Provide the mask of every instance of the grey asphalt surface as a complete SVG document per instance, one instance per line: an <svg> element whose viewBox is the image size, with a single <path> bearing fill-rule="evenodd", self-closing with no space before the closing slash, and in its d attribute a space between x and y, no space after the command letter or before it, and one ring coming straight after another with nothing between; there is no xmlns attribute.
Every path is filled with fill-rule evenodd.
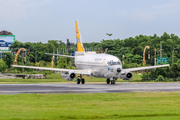
<svg viewBox="0 0 180 120"><path fill-rule="evenodd" d="M83 84L69 83L58 83L56 84L0 84L0 94L12 94L31 93L104 93L123 92L142 92L161 91L180 91L180 83L116 83L116 85L108 85L104 83L89 83L82 85Z"/></svg>

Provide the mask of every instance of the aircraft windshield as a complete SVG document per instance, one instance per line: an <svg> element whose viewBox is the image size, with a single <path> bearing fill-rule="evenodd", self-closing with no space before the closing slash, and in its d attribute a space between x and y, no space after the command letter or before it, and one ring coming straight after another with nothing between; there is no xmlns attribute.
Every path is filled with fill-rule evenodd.
<svg viewBox="0 0 180 120"><path fill-rule="evenodd" d="M107 65L121 65L121 62L119 61L117 62L111 61L107 63L109 64Z"/></svg>

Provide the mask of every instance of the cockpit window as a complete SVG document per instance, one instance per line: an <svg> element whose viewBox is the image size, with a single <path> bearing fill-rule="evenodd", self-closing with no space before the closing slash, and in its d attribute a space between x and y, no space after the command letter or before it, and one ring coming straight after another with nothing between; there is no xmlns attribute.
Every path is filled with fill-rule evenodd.
<svg viewBox="0 0 180 120"><path fill-rule="evenodd" d="M109 64L107 65L121 65L121 62L119 61L117 62L111 61L107 63Z"/></svg>

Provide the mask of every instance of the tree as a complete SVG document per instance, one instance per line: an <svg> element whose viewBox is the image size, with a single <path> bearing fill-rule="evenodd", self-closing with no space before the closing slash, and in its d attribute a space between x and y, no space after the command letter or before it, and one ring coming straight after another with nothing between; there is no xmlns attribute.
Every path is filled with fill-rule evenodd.
<svg viewBox="0 0 180 120"><path fill-rule="evenodd" d="M133 55L134 54L129 53L125 55L126 61L130 63L132 61Z"/></svg>
<svg viewBox="0 0 180 120"><path fill-rule="evenodd" d="M132 62L133 63L141 64L142 62L143 57L139 55L135 55L134 57L133 55Z"/></svg>
<svg viewBox="0 0 180 120"><path fill-rule="evenodd" d="M58 61L57 62L57 68L67 68L68 64L67 66L67 57L60 57Z"/></svg>
<svg viewBox="0 0 180 120"><path fill-rule="evenodd" d="M12 33L5 30L4 30L0 32L0 35L14 35Z"/></svg>
<svg viewBox="0 0 180 120"><path fill-rule="evenodd" d="M87 50L105 50L107 47L108 49L107 53L115 56L119 58L120 60L124 54L126 58L125 64L127 61L129 65L131 62L136 63L141 63L140 60L141 62L140 56L141 56L143 55L143 50L145 46L149 45L150 47L151 48L147 50L151 52L151 58L147 60L146 61L147 64L152 65L154 64L154 48L158 49L159 51L160 45L160 41L162 41L162 56L165 57L169 57L169 61L171 62L172 56L172 50L177 47L179 47L180 48L180 38L174 34L170 34L170 35L165 32L162 36L158 37L155 33L153 36L139 35L134 37L130 37L125 39L119 40L121 39L107 40L102 40L101 42L83 43L85 49L86 48L90 48ZM49 63L52 59L51 55L44 54L47 53L53 53L53 48L55 53L57 53L57 47L60 51L61 48L61 54L65 54L62 51L66 51L63 49L67 49L67 47L65 43L60 40L49 40L47 44L46 42L45 44L40 42L36 43L32 43L28 42L26 43L22 43L16 40L10 47L12 49L13 47L16 52L19 48L25 48L31 51L28 54L27 60L30 62L35 62L35 50L37 54L37 61L38 63L41 59L42 60ZM174 52L175 63L176 62L180 59L180 49L178 49ZM76 45L78 44L71 42L71 49L76 50ZM20 54L20 56L18 62L22 62L23 61ZM157 52L156 57L160 56L159 52ZM147 59L148 53L148 52L145 53ZM67 58L67 62L69 66L69 60ZM57 63L55 58L55 66L56 64ZM70 61L72 64L73 62ZM74 53L73 51L72 54ZM139 55L139 56L135 56L138 55Z"/></svg>
<svg viewBox="0 0 180 120"><path fill-rule="evenodd" d="M133 50L133 54L136 55L136 54L142 56L143 54L143 48L139 46L137 48L136 46Z"/></svg>

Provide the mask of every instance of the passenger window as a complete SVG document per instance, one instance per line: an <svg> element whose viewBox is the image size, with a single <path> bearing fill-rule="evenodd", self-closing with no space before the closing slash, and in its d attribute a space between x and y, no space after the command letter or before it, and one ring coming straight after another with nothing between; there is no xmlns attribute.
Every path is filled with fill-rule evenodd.
<svg viewBox="0 0 180 120"><path fill-rule="evenodd" d="M120 61L116 62L111 62L113 61L109 62L106 64L111 65L121 65L121 62Z"/></svg>

